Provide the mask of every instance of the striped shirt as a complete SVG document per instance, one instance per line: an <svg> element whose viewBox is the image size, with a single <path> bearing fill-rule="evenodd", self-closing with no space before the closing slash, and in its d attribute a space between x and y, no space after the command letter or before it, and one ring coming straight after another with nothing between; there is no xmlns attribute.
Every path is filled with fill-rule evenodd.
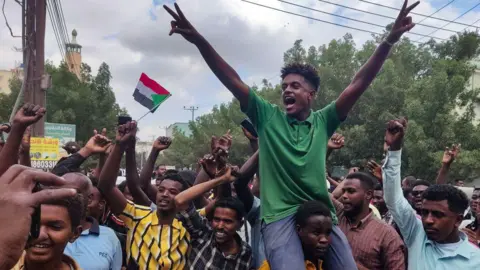
<svg viewBox="0 0 480 270"><path fill-rule="evenodd" d="M174 219L171 225L160 225L156 211L152 211L150 207L136 205L129 200L120 218L128 228L127 239L127 257L126 261L130 263L132 261L136 263L139 269L184 269L186 262L186 256L189 245L189 234L178 220Z"/></svg>

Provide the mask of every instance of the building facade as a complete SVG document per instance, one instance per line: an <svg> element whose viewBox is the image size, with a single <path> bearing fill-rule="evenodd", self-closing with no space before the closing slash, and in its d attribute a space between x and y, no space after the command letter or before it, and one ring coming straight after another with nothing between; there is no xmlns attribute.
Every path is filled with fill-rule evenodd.
<svg viewBox="0 0 480 270"><path fill-rule="evenodd" d="M181 132L186 136L188 137L191 136L191 131L189 127L189 123L186 123L179 122L175 123L166 128L166 136L171 137L173 137L174 131L176 129Z"/></svg>
<svg viewBox="0 0 480 270"><path fill-rule="evenodd" d="M23 65L22 63L15 68L8 70L0 70L0 93L7 94L9 94L11 91L9 83L12 78L17 77L22 80L24 76Z"/></svg>

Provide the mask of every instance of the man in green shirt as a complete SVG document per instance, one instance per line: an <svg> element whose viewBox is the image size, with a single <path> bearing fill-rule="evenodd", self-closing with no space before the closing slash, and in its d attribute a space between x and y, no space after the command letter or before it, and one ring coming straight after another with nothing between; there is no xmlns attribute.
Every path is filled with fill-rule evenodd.
<svg viewBox="0 0 480 270"><path fill-rule="evenodd" d="M319 111L313 112L311 108L320 85L320 79L314 67L303 64L293 64L282 68L282 94L285 111L263 100L242 81L240 77L199 33L186 18L176 3L176 12L164 6L174 19L171 23L170 35L179 34L197 47L208 65L218 78L232 93L239 100L242 110L249 116L257 130L260 138L260 147L261 211L264 224L262 230L265 243L266 255L272 269L301 269L304 264L304 259L300 241L296 232L294 216L297 209L304 201L319 200L326 203L334 214L334 208L328 196L325 173L325 164L327 144L329 138L379 72L392 47L404 33L414 27L411 17L406 16L419 2L407 7L406 0L387 38L381 43L365 65L360 69L349 86L344 90L337 100ZM356 269L347 240L338 228L334 226L332 236L332 242L326 262L327 269Z"/></svg>

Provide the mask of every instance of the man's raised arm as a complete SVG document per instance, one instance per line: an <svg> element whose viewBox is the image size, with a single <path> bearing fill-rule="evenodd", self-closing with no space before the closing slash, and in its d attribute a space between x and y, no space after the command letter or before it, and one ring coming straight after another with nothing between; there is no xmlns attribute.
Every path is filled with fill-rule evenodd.
<svg viewBox="0 0 480 270"><path fill-rule="evenodd" d="M384 193L384 199L387 206L404 239L407 246L409 246L415 238L419 232L423 230L422 224L416 217L414 211L408 202L404 197L401 187L401 152L406 125L406 121L402 119L400 120L391 120L388 124L385 140L389 148L385 162L382 169Z"/></svg>
<svg viewBox="0 0 480 270"><path fill-rule="evenodd" d="M121 214L127 205L127 201L120 190L115 185L122 157L128 143L136 134L136 122L130 122L126 124L119 126L116 135L116 142L111 152L106 161L104 168L100 174L98 187L106 199L112 212L116 215Z"/></svg>
<svg viewBox="0 0 480 270"><path fill-rule="evenodd" d="M208 42L193 26L187 19L176 3L175 4L176 13L165 5L163 6L166 10L174 19L171 23L172 28L169 34L180 34L188 41L194 44L198 49L208 65L217 77L232 93L239 101L243 109L248 107L249 87L243 82L237 73L215 50Z"/></svg>
<svg viewBox="0 0 480 270"><path fill-rule="evenodd" d="M412 18L408 15L412 9L413 9L420 3L418 1L407 8L408 0L405 0L401 10L390 32L385 41L382 42L377 48L374 53L356 74L350 84L340 95L336 102L336 106L339 119L344 120L347 116L349 112L360 97L372 82L383 65L388 56L392 46L398 41L404 33L412 29L416 25L412 22Z"/></svg>

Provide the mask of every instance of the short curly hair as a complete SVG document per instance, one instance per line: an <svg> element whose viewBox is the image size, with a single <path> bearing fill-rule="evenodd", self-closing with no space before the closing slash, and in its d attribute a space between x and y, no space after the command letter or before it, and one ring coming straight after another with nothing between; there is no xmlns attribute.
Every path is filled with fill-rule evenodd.
<svg viewBox="0 0 480 270"><path fill-rule="evenodd" d="M85 208L83 196L78 193L71 197L64 199L55 200L45 204L52 205L61 206L67 208L71 224L71 228L73 232L80 224L85 214L84 211ZM46 187L43 189L54 189L56 188L50 187Z"/></svg>
<svg viewBox="0 0 480 270"><path fill-rule="evenodd" d="M431 201L438 201L447 200L448 206L451 211L458 214L463 214L467 208L469 203L467 196L464 192L457 188L450 185L445 185L443 184L439 185L435 184L430 186L423 192L422 197L423 199Z"/></svg>
<svg viewBox="0 0 480 270"><path fill-rule="evenodd" d="M157 178L158 181L160 181L160 183L164 180L169 180L173 181L178 182L182 185L182 190L180 191L183 191L189 188L190 186L181 175L180 175L178 171L174 170L167 170L163 175Z"/></svg>
<svg viewBox="0 0 480 270"><path fill-rule="evenodd" d="M319 91L318 90L320 86L320 77L315 67L309 64L297 63L291 63L284 66L281 70L281 75L282 81L286 76L290 74L297 74L303 76L307 82L309 82L313 87L315 91Z"/></svg>
<svg viewBox="0 0 480 270"><path fill-rule="evenodd" d="M242 221L245 215L245 209L244 205L238 198L232 197L228 197L220 199L219 200L215 202L211 212L207 215L208 220L212 220L214 216L215 210L218 208L226 208L234 210L237 213L236 218L238 221Z"/></svg>
<svg viewBox="0 0 480 270"><path fill-rule="evenodd" d="M417 186L423 185L429 187L431 186L431 183L425 180L423 180L419 179L415 181L412 186L412 189Z"/></svg>
<svg viewBox="0 0 480 270"><path fill-rule="evenodd" d="M321 202L316 200L311 200L313 201L307 201L300 206L297 211L295 215L296 224L300 226L300 227L304 227L307 223L307 219L312 216L324 216L332 218L331 217L331 213L329 209L325 204Z"/></svg>

